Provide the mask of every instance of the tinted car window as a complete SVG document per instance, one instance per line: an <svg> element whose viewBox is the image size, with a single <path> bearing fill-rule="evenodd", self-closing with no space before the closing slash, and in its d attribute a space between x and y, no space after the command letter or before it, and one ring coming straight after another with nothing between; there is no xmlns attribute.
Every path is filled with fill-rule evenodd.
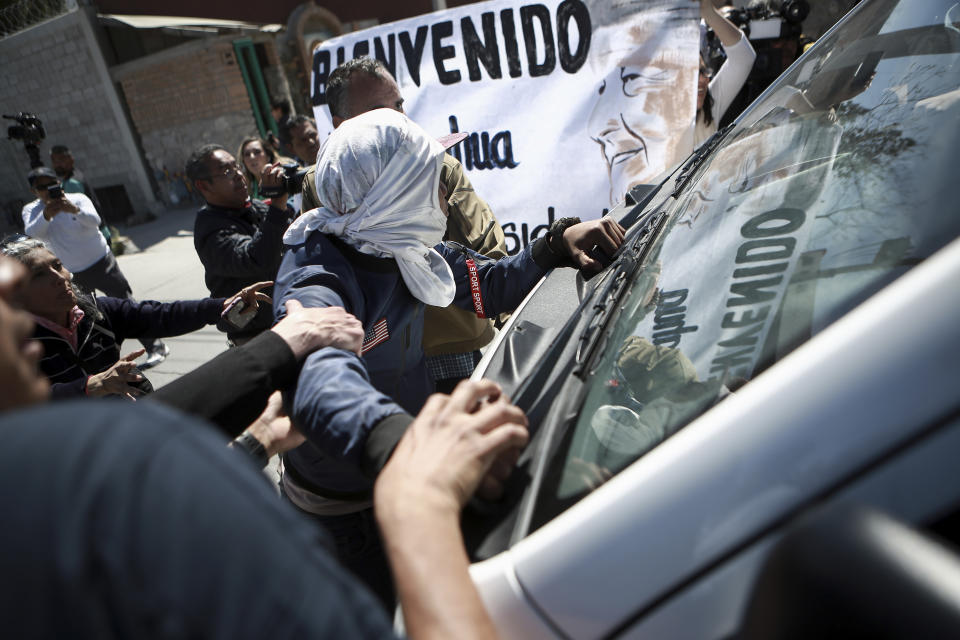
<svg viewBox="0 0 960 640"><path fill-rule="evenodd" d="M880 1L866 4L788 73L748 111L678 197L664 232L655 240L589 380L589 389L578 417L554 455L538 497L534 521L542 523L635 460L888 283L957 236L960 230L954 169L960 141L960 3L928 0L921 2Z"/></svg>

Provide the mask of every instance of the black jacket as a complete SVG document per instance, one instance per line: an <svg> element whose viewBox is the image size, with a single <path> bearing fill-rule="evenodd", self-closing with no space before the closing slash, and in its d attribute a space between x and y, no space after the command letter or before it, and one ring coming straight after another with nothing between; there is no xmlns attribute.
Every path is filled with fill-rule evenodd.
<svg viewBox="0 0 960 640"><path fill-rule="evenodd" d="M228 349L206 363L164 386L148 396L149 401L162 403L194 416L204 418L232 438L238 435L262 413L272 392L295 384L299 370L299 363L290 348L279 335L271 331L263 331L260 335L239 347Z"/></svg>
<svg viewBox="0 0 960 640"><path fill-rule="evenodd" d="M160 338L185 334L217 322L220 318L224 298L165 303L150 301L135 302L131 300L106 297L91 298L80 301L85 314L78 327L78 347L76 353L65 338L44 327L36 324L34 336L44 346L44 355L40 362L41 371L52 381L52 398L84 395L88 377L106 370L120 359L120 345L126 338Z"/></svg>
<svg viewBox="0 0 960 640"><path fill-rule="evenodd" d="M389 621L365 589L319 544L320 530L283 503L253 465L196 420L157 405L88 400L4 413L0 418L4 442L0 450L0 506L7 519L0 532L0 614L4 638L71 638L105 640L117 638L269 638L394 639Z"/></svg>
<svg viewBox="0 0 960 640"><path fill-rule="evenodd" d="M227 297L256 282L274 280L280 263L283 245L282 236L295 215L291 211L275 208L257 200L251 200L249 206L242 209L228 209L207 204L199 210L195 220L194 242L197 253L205 269L205 282L212 296ZM274 324L269 305L261 305L256 318L240 331L224 325L218 326L232 338L256 335ZM271 296L271 288L263 291Z"/></svg>

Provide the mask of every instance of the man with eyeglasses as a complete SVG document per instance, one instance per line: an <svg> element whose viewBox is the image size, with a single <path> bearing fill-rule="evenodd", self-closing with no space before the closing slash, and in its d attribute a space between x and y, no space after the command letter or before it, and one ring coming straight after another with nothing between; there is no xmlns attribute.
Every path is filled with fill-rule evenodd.
<svg viewBox="0 0 960 640"><path fill-rule="evenodd" d="M185 171L189 180L206 202L195 219L194 245L205 270L205 282L213 297L223 297L223 292L238 290L253 283L273 280L280 264L283 234L295 215L282 204L288 200L285 193L271 200L279 206L249 199L245 177L235 158L221 145L207 144L194 151L186 163ZM255 317L240 329L226 323L221 327L233 344L242 344L272 325L272 313L267 305L261 305ZM268 166L262 182L268 186L280 185L281 169Z"/></svg>

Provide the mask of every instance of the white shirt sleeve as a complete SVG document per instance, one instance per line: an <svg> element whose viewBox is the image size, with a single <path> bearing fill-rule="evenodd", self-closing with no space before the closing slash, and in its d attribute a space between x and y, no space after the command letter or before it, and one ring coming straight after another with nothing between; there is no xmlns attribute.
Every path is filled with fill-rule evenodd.
<svg viewBox="0 0 960 640"><path fill-rule="evenodd" d="M50 224L43 215L44 207L43 203L38 199L24 206L22 213L25 234L31 237L43 239Z"/></svg>
<svg viewBox="0 0 960 640"><path fill-rule="evenodd" d="M66 194L69 200L79 208L79 212L76 214L78 222L85 226L98 229L101 223L101 219L97 212L95 207L92 202L86 195L79 193Z"/></svg>
<svg viewBox="0 0 960 640"><path fill-rule="evenodd" d="M713 101L712 115L715 122L719 122L743 86L752 68L756 54L745 35L741 34L740 41L728 48L724 47L727 58L712 80L709 85L709 91Z"/></svg>

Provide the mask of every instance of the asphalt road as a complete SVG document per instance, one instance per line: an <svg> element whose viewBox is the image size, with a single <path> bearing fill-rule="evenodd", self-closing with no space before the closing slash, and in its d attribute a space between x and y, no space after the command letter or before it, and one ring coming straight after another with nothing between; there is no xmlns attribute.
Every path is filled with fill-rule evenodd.
<svg viewBox="0 0 960 640"><path fill-rule="evenodd" d="M203 278L204 271L193 245L193 228L197 205L189 208L168 211L154 222L121 229L121 233L135 245L138 250L117 257L120 267L130 283L137 300L156 300L164 302L209 297ZM165 361L145 372L156 389L201 365L227 349L226 335L211 325L196 332L163 340L170 348L170 354ZM273 457L264 472L275 482L279 481L278 458ZM128 339L121 347L124 354L141 348L140 342Z"/></svg>
<svg viewBox="0 0 960 640"><path fill-rule="evenodd" d="M166 302L178 300L206 298L209 294L203 280L203 268L193 247L193 229L196 207L165 212L157 221L120 230L140 251L117 256L120 267L130 283L137 300L157 300ZM183 336L163 339L172 351L165 361L146 372L153 385L158 388L209 360L227 348L226 335L211 326ZM128 353L142 347L136 340L127 340L122 346L122 353Z"/></svg>

